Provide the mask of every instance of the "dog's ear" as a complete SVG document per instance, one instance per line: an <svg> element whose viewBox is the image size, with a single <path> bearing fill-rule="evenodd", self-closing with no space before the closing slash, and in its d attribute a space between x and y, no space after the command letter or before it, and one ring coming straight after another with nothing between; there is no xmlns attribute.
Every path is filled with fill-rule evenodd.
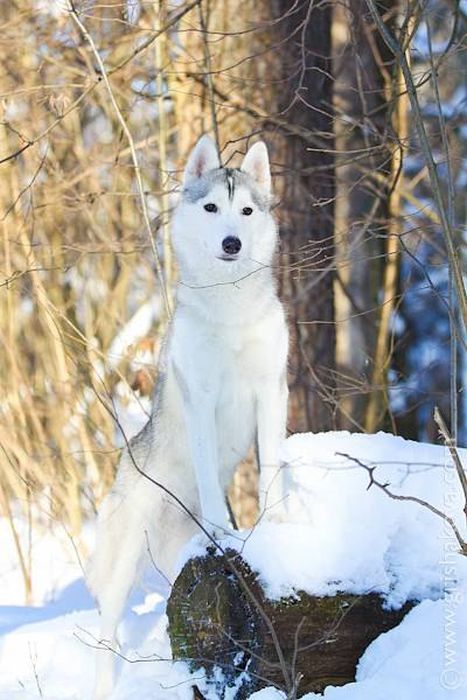
<svg viewBox="0 0 467 700"><path fill-rule="evenodd" d="M241 170L249 175L255 182L258 188L264 193L269 195L271 191L271 175L267 147L263 141L259 141L250 147L244 158L241 166Z"/></svg>
<svg viewBox="0 0 467 700"><path fill-rule="evenodd" d="M220 167L220 162L216 146L209 136L205 133L199 140L193 149L189 157L184 174L184 184L186 184L194 179L199 178L209 171Z"/></svg>

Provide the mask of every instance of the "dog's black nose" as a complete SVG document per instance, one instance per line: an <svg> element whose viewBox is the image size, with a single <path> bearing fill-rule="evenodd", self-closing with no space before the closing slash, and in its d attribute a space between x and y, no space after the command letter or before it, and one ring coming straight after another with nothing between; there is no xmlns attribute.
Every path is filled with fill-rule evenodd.
<svg viewBox="0 0 467 700"><path fill-rule="evenodd" d="M222 247L225 253L232 255L236 254L240 251L242 244L240 239L233 236L229 236L224 239L222 243Z"/></svg>

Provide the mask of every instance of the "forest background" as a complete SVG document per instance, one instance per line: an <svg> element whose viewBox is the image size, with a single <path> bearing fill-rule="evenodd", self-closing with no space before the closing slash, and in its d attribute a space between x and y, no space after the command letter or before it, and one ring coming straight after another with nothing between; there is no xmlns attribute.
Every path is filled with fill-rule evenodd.
<svg viewBox="0 0 467 700"><path fill-rule="evenodd" d="M415 440L438 441L440 429L433 415L437 406L454 444L467 444L465 243L466 135L466 3L453 1L313 0L197 0L186 2L3 0L0 4L0 172L0 508L15 530L14 515L19 509L31 524L39 512L61 521L78 537L84 520L95 511L114 474L120 444L146 420L156 373L156 358L173 306L176 271L170 248L170 220L187 154L202 133L213 135L225 165L237 165L250 144L262 137L269 146L281 240L276 266L280 295L286 305L291 334L289 432L345 429L368 432L386 430ZM254 471L250 462L237 475L231 496L239 519L247 524L255 517ZM29 546L15 538L27 588L31 590Z"/></svg>

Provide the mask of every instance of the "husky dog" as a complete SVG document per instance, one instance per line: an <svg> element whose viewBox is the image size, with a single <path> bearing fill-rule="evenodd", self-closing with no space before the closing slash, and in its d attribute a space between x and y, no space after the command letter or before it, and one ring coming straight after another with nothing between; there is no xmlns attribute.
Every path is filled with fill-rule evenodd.
<svg viewBox="0 0 467 700"><path fill-rule="evenodd" d="M278 451L285 436L287 401L286 369L288 337L283 308L278 298L271 266L277 243L277 229L270 211L271 178L266 145L259 141L248 150L240 169L222 168L213 141L204 135L191 153L185 170L183 191L173 219L173 243L180 274L175 312L163 347L152 415L145 427L123 451L115 484L100 509L96 549L89 570L88 582L99 603L101 615L100 638L110 647L117 644L116 629L133 582L149 553L165 576L173 577L180 549L200 529L180 505L180 501L217 538L229 529L225 493L236 466L245 457L256 437L260 471L260 508L274 517L284 497ZM107 698L113 687L113 651L99 651L95 698ZM166 488L156 487L140 470Z"/></svg>

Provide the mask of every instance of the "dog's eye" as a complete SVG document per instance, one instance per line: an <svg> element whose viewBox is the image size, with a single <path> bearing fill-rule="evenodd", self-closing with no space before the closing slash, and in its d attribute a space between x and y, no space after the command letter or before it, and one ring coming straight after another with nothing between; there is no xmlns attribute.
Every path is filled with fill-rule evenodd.
<svg viewBox="0 0 467 700"><path fill-rule="evenodd" d="M248 216L252 214L253 210L251 207L244 207L242 210L242 214L246 216Z"/></svg>
<svg viewBox="0 0 467 700"><path fill-rule="evenodd" d="M207 212L214 213L218 211L218 207L213 203L208 203L204 205L204 208Z"/></svg>

